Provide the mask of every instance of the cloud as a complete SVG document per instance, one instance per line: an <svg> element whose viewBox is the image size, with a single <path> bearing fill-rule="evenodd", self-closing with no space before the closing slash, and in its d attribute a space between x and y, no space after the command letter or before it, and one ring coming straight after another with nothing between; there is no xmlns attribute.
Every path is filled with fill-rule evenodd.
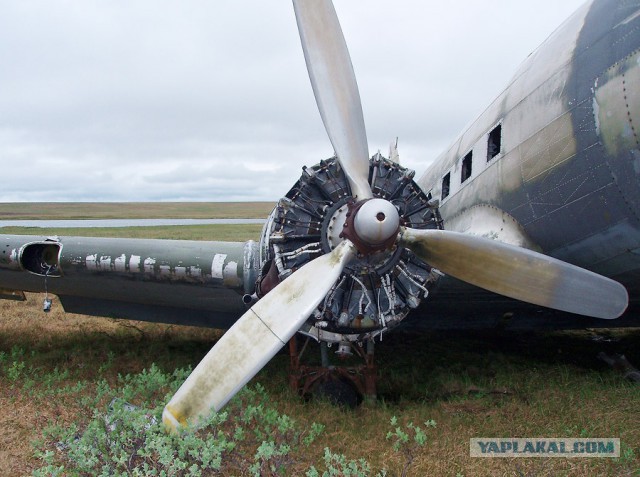
<svg viewBox="0 0 640 477"><path fill-rule="evenodd" d="M3 63L0 79L0 158L11 180L3 183L0 201L147 200L277 200L295 183L304 164L310 165L332 155L310 88L290 2L192 0L178 3L165 0L122 2L51 0L5 1L0 22L0 57ZM379 149L386 155L389 143L399 135L401 161L421 172L460 131L503 88L519 63L578 5L580 1L523 3L496 0L478 3L469 0L437 5L416 0L355 2L336 0L336 7L350 49L361 92L371 154Z"/></svg>

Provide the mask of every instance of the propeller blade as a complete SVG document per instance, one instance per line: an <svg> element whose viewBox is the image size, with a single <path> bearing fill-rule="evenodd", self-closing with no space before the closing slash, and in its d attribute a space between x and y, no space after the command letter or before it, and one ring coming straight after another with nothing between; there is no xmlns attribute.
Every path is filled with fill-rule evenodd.
<svg viewBox="0 0 640 477"><path fill-rule="evenodd" d="M369 157L366 133L360 97L352 64L346 44L333 4L330 0L293 0L300 37L309 75L316 100L325 128L350 185L353 196L360 200L372 198L371 188L368 182L369 168Z"/></svg>
<svg viewBox="0 0 640 477"><path fill-rule="evenodd" d="M317 306L341 274L344 267L355 254L355 246L346 239L330 253L314 259L278 285L244 314L222 337L201 361L166 406L163 413L163 422L168 429L175 431L209 415L212 409L218 411L261 369L296 332Z"/></svg>
<svg viewBox="0 0 640 477"><path fill-rule="evenodd" d="M621 315L629 304L626 288L617 282L587 270L527 249L475 236L443 230L423 230L403 228L401 232L401 243L430 265L447 274L466 282L496 293L523 301L555 309L599 318L612 319Z"/></svg>

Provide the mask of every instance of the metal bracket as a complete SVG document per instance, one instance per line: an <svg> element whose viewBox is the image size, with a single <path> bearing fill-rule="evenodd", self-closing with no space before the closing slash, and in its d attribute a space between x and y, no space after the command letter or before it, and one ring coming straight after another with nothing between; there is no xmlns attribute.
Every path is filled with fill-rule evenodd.
<svg viewBox="0 0 640 477"><path fill-rule="evenodd" d="M377 369L374 362L374 345L372 340L366 341L366 350L357 345L351 347L362 360L363 364L355 366L339 366L329 365L327 352L323 353L322 366L307 366L300 363L310 341L308 336L302 349L298 351L297 335L289 341L290 359L289 381L291 389L306 400L312 396L314 388L320 384L333 380L342 380L350 383L365 401L376 400ZM326 343L320 343L321 346L326 346Z"/></svg>

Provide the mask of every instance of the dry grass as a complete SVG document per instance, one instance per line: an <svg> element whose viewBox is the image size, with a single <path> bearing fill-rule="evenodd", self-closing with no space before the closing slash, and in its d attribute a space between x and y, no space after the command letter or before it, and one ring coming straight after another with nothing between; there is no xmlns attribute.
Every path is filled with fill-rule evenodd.
<svg viewBox="0 0 640 477"><path fill-rule="evenodd" d="M294 418L304 427L315 421L327 426L324 433L289 475L296 475L313 462L317 466L325 446L353 458L365 457L375 469L388 468L391 475L401 475L405 457L393 451L385 437L391 416L397 416L401 424L435 419L437 427L428 431L428 444L417 452L409 475L529 475L534 476L633 475L640 466L639 389L593 358L603 345L590 339L589 333L521 334L471 334L463 333L415 334L400 332L387 336L377 349L380 378L378 401L347 412L325 403L303 403L286 386L288 357L281 353L255 379L264 385L278 409ZM59 305L48 316L40 311L42 295L29 295L26 303L0 302L0 352L10 353L14 346L25 350L24 362L45 374L68 368L69 378L56 386L85 382L91 383L101 376L115 383L118 374L137 373L155 362L165 371L197 363L217 338L220 332L204 329L102 319L63 313ZM6 373L0 373L0 405L12 411L4 414L0 436L0 467L2 475L26 475L39 466L31 445L49 423L65 426L90 418L80 414L79 398L93 390L89 385L83 392L51 398L41 382L29 389L5 379ZM473 459L468 456L470 437L621 437L624 449L632 449L635 455L626 459ZM640 334L636 331L616 332L622 340L608 345L626 353L631 361L640 362ZM109 362L102 374L97 370Z"/></svg>
<svg viewBox="0 0 640 477"><path fill-rule="evenodd" d="M85 381L90 382L97 378L100 366L112 360L112 366L104 375L114 383L119 374L138 373L163 356L155 355L154 348L170 349L183 343L186 348L208 348L220 335L220 331L209 329L112 320L65 313L59 304L47 315L40 310L43 295L27 294L27 303L0 300L0 351L10 355L12 349L19 348L26 351L25 361L32 367L41 369L43 374L52 373L55 369L72 371L69 379L57 385L61 387ZM11 409L0 420L3 430L0 434L0 475L27 475L40 464L33 456L32 442L41 437L41 432L48 424L57 423L66 426L90 417L77 414L81 407L78 401L81 396L71 395L53 398L41 392L46 389L37 383L34 389L23 389L19 383L12 383L6 377L6 370L0 373L0 405L4 410ZM183 360L172 361L169 353L165 353L165 366L184 366L192 364Z"/></svg>

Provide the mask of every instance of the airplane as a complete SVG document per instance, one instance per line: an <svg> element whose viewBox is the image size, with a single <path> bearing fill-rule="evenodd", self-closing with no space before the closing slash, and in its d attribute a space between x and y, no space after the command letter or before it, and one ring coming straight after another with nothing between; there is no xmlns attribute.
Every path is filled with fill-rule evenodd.
<svg viewBox="0 0 640 477"><path fill-rule="evenodd" d="M640 1L589 0L527 59L505 89L416 182L414 172L397 163L397 153L369 155L365 126L355 75L336 13L330 0L292 0L313 92L335 156L303 169L301 177L272 210L258 242L243 243L66 237L1 236L0 287L3 297L21 299L23 291L55 293L66 312L228 329L165 406L163 421L169 430L178 431L221 409L297 333L323 343L335 344L342 355L380 338L420 306L419 322L430 323L430 302L444 296L447 309L474 307L474 299L489 296L492 308L503 296L509 305L522 302L532 310L548 310L562 322L640 324L634 316L620 317L637 296L640 242L640 196L636 177L640 172L639 124Z"/></svg>

